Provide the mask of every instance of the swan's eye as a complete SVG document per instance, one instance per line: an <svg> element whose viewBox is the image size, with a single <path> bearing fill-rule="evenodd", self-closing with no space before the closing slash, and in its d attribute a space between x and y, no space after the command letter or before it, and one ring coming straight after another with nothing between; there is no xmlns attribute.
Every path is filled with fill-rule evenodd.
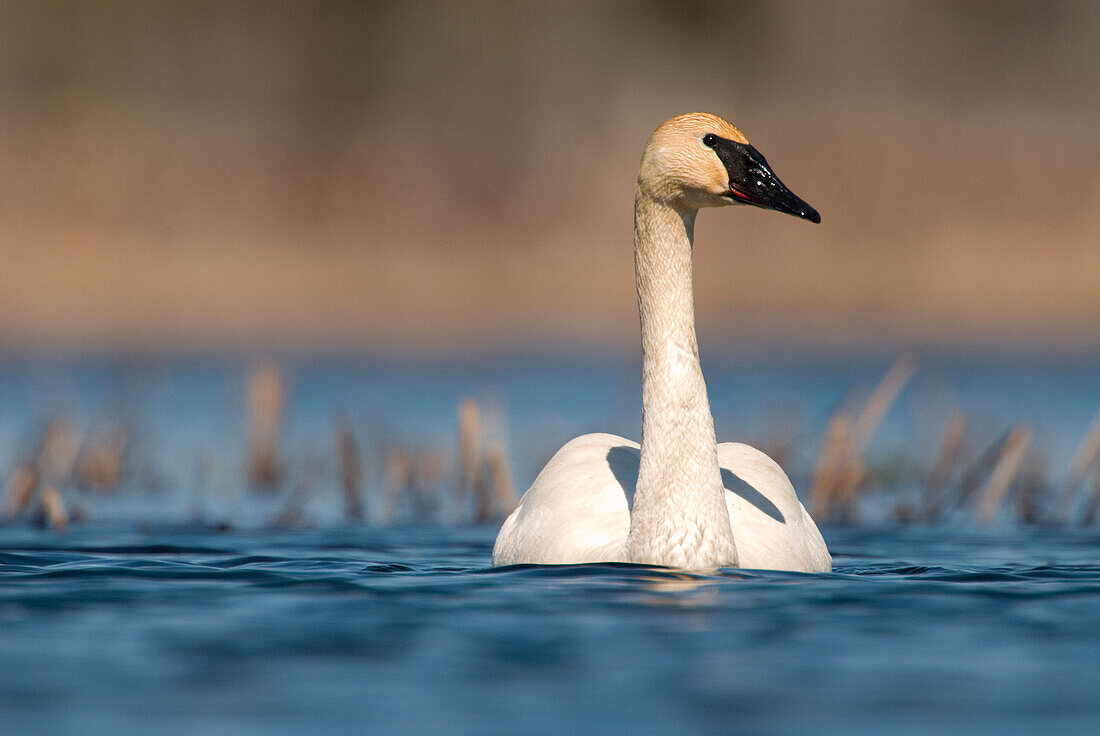
<svg viewBox="0 0 1100 736"><path fill-rule="evenodd" d="M718 137L713 134L706 134L702 140L705 145L713 148L718 142Z"/></svg>

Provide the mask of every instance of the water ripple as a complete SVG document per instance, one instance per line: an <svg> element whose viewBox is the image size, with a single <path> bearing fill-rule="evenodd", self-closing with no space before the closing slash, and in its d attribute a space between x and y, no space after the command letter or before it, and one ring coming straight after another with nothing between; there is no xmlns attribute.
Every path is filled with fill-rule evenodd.
<svg viewBox="0 0 1100 736"><path fill-rule="evenodd" d="M341 731L363 722L384 733L472 733L553 732L721 733L734 731L780 733L847 733L865 731L868 717L890 732L970 733L975 722L999 733L1026 732L1053 721L1067 734L1100 716L1095 694L1100 683L1100 576L1095 535L989 534L938 529L827 530L838 568L825 576L737 569L700 574L629 564L488 567L494 530L430 528L235 532L165 527L143 535L124 528L59 535L0 529L0 642L7 666L0 668L0 703L15 732L62 732L91 713L111 733L204 732L211 724L183 703L201 701L245 732Z"/></svg>

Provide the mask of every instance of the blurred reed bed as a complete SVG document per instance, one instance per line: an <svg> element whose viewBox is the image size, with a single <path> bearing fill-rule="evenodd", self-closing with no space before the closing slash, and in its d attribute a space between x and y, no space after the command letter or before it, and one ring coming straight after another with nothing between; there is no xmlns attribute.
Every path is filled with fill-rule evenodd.
<svg viewBox="0 0 1100 736"><path fill-rule="evenodd" d="M91 518L96 498L115 497L122 504L141 501L143 517L161 519L182 513L184 520L229 529L253 525L292 528L329 523L498 524L515 506L520 496L511 460L552 451L511 446L508 413L498 401L468 396L455 403L451 441L419 441L388 428L384 421L355 415L339 405L332 410L330 435L311 437L308 444L289 443L285 408L293 389L285 370L275 361L260 361L248 372L240 391L245 422L240 463L227 465L207 449L194 454L194 479L179 494L166 491L155 443L134 441L142 434L140 416L110 417L86 425L73 413L44 417L27 430L23 449L6 464L0 514L4 524L33 523L62 532ZM979 421L952 405L920 436L903 437L902 450L876 451L876 437L889 413L903 411L897 400L922 369L918 357L905 353L872 385L855 385L829 416L808 424L798 411L780 410L762 424L759 445L782 463L820 525L965 523L980 526L1008 523L1052 525L1093 524L1100 510L1100 409L1064 468L1050 467L1043 450L1043 438L1024 421ZM230 499L211 512L211 499Z"/></svg>

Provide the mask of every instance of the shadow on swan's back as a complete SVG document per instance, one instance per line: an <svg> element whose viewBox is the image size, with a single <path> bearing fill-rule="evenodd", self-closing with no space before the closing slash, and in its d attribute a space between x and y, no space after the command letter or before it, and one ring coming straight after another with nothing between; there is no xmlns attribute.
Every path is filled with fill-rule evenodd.
<svg viewBox="0 0 1100 736"><path fill-rule="evenodd" d="M629 507L633 509L633 498L637 483L640 461L640 449L623 444L609 449L606 456L607 462L616 480L622 488ZM763 513L780 523L786 523L785 518L779 508L762 493L728 468L721 467L722 480L725 490L738 496Z"/></svg>

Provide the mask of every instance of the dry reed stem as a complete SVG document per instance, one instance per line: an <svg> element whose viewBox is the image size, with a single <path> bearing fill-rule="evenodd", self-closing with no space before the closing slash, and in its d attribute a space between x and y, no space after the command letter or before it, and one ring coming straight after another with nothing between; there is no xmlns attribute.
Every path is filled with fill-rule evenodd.
<svg viewBox="0 0 1100 736"><path fill-rule="evenodd" d="M336 436L337 456L340 471L341 485L345 502L345 510L348 518L357 521L364 520L364 507L362 495L362 486L364 473L362 460L349 419L342 410L335 415L334 422Z"/></svg>
<svg viewBox="0 0 1100 736"><path fill-rule="evenodd" d="M896 401L902 390L914 374L917 366L916 358L911 354L905 354L898 358L873 391L854 423L852 433L854 448L862 455L866 450L887 414Z"/></svg>
<svg viewBox="0 0 1100 736"><path fill-rule="evenodd" d="M202 522L206 515L206 509L207 499L211 494L214 487L214 481L216 469L216 462L212 452L208 447L202 447L197 452L195 459L195 481L193 485L193 492L191 496L189 516L196 522Z"/></svg>
<svg viewBox="0 0 1100 736"><path fill-rule="evenodd" d="M300 529L312 526L312 522L306 514L303 507L304 501L300 499L300 491L296 488L289 498L287 503L271 522L271 527L282 529Z"/></svg>
<svg viewBox="0 0 1100 736"><path fill-rule="evenodd" d="M412 487L414 471L412 454L407 448L398 445L391 448L387 455L383 484L385 498L384 521L391 521L395 519L399 511L401 501L405 494Z"/></svg>
<svg viewBox="0 0 1100 736"><path fill-rule="evenodd" d="M963 505L971 503L983 480L987 478L992 468L1000 456L1004 446L1011 433L1011 428L988 447L963 474L957 485L956 506Z"/></svg>
<svg viewBox="0 0 1100 736"><path fill-rule="evenodd" d="M462 498L468 498L470 494L477 492L481 477L482 439L481 410L477 401L471 398L464 398L458 405L457 410L460 457L460 481L459 490Z"/></svg>
<svg viewBox="0 0 1100 736"><path fill-rule="evenodd" d="M44 521L55 531L63 532L68 528L70 519L62 497L57 488L52 486L47 486L42 493L41 507Z"/></svg>
<svg viewBox="0 0 1100 736"><path fill-rule="evenodd" d="M494 451L499 452L502 457L497 461L503 471L507 471L506 461L503 457L503 448L499 446L487 451L485 447L485 427L486 413L476 399L468 398L459 403L458 409L460 458L460 501L464 503L472 494L474 503L473 516L475 523L484 523L498 518L498 500L495 472L492 457Z"/></svg>
<svg viewBox="0 0 1100 736"><path fill-rule="evenodd" d="M812 514L815 518L853 523L859 519L858 495L865 486L866 466L863 456L886 415L916 370L916 360L911 354L905 354L897 360L876 387L855 419L851 419L841 410L829 421L811 488Z"/></svg>
<svg viewBox="0 0 1100 736"><path fill-rule="evenodd" d="M1063 521L1067 521L1073 509L1073 502L1082 483L1089 471L1095 464L1100 451L1100 410L1098 410L1075 450L1070 462L1066 485L1062 493L1059 504L1060 517Z"/></svg>
<svg viewBox="0 0 1100 736"><path fill-rule="evenodd" d="M447 466L445 454L437 448L429 446L421 446L414 452L412 471L406 493L410 495L414 503L414 514L417 521L429 521L436 520L439 507L439 482L445 475Z"/></svg>
<svg viewBox="0 0 1100 736"><path fill-rule="evenodd" d="M1088 502L1085 513L1082 518L1082 525L1090 525L1094 522L1100 507L1100 472L1093 477L1093 485Z"/></svg>
<svg viewBox="0 0 1100 736"><path fill-rule="evenodd" d="M824 521L829 517L838 473L846 453L842 446L847 443L848 423L846 417L836 415L829 419L811 484L811 515L820 521Z"/></svg>
<svg viewBox="0 0 1100 736"><path fill-rule="evenodd" d="M1016 498L1016 509L1019 520L1025 524L1037 524L1042 522L1042 497L1048 492L1049 487L1044 480L1046 476L1045 465L1041 457L1033 453L1027 453L1020 475L1020 488Z"/></svg>
<svg viewBox="0 0 1100 736"><path fill-rule="evenodd" d="M1026 425L1017 424L1013 428L1003 444L998 458L978 498L977 515L979 523L986 527L994 520L1001 505L1019 471L1028 446L1032 438L1032 432Z"/></svg>
<svg viewBox="0 0 1100 736"><path fill-rule="evenodd" d="M494 501L489 477L490 472L487 461L480 464L475 489L474 523L485 523L494 518Z"/></svg>
<svg viewBox="0 0 1100 736"><path fill-rule="evenodd" d="M282 528L300 528L311 527L313 523L306 511L306 507L316 487L323 475L324 469L324 464L321 458L313 453L309 453L300 464L301 474L288 497L283 508L272 522L272 526Z"/></svg>
<svg viewBox="0 0 1100 736"><path fill-rule="evenodd" d="M498 515L504 517L511 513L515 508L518 502L518 496L509 463L507 454L503 447L497 446L490 451L488 456L495 508Z"/></svg>
<svg viewBox="0 0 1100 736"><path fill-rule="evenodd" d="M480 477L477 484L477 493L474 517L475 523L486 523L504 517L513 510L518 500L506 452L499 443L488 450L480 469Z"/></svg>
<svg viewBox="0 0 1100 736"><path fill-rule="evenodd" d="M44 431L37 456L38 471L44 483L57 486L63 486L67 484L72 475L81 444L80 437L71 420L63 415L54 418L48 422Z"/></svg>
<svg viewBox="0 0 1100 736"><path fill-rule="evenodd" d="M271 489L277 486L281 476L279 449L279 438L283 415L285 396L283 375L278 366L271 362L263 362L253 368L247 380L249 441L248 472L251 484L256 488Z"/></svg>
<svg viewBox="0 0 1100 736"><path fill-rule="evenodd" d="M77 476L80 487L107 494L117 489L123 477L128 439L128 433L124 427L116 425L100 430L89 437L80 453L77 463Z"/></svg>
<svg viewBox="0 0 1100 736"><path fill-rule="evenodd" d="M854 445L852 433L852 423L846 415L836 415L829 421L811 488L812 515L821 520L833 520L854 521L858 514L854 505L855 494L865 479L865 467Z"/></svg>
<svg viewBox="0 0 1100 736"><path fill-rule="evenodd" d="M25 512L30 506L39 482L39 474L35 467L25 464L17 467L13 472L9 480L5 495L3 509L3 518L5 522L13 520Z"/></svg>
<svg viewBox="0 0 1100 736"><path fill-rule="evenodd" d="M961 412L955 411L945 425L936 458L927 479L925 490L925 506L923 516L927 521L939 517L945 497L948 483L959 461L967 430L967 417Z"/></svg>
<svg viewBox="0 0 1100 736"><path fill-rule="evenodd" d="M448 467L447 453L439 447L431 445L425 445L420 448L416 455L416 478L418 483L427 487L437 487L447 475Z"/></svg>

